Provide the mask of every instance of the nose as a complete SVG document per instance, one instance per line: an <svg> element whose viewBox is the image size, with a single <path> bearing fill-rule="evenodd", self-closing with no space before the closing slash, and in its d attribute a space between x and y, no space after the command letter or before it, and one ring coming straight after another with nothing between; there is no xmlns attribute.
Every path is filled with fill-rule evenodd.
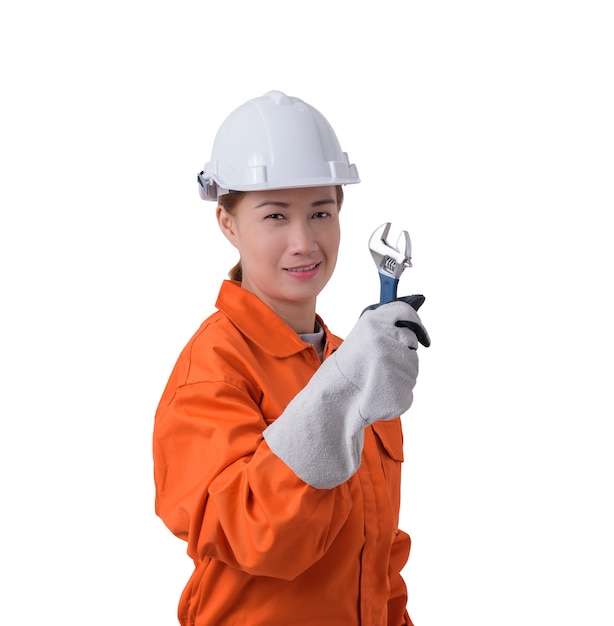
<svg viewBox="0 0 614 626"><path fill-rule="evenodd" d="M317 250L318 245L312 224L312 220L295 220L290 229L288 243L288 251L293 254L298 255L307 255Z"/></svg>

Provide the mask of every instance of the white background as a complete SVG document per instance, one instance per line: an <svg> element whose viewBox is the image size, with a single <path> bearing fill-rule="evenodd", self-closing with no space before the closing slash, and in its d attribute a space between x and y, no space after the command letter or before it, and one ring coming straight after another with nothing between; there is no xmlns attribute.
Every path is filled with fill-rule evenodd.
<svg viewBox="0 0 614 626"><path fill-rule="evenodd" d="M434 342L423 354L415 405L404 419L406 434L402 523L415 542L405 573L410 593L409 608L416 625L614 625L612 379L612 228L614 153L614 4L606 0L349 1L175 2L113 0L102 3L25 1L4 6L0 20L0 225L2 406L0 432L2 624L174 625L177 600L192 568L184 547L154 515L150 443L154 411L175 359L202 319L212 312L219 285L236 256L213 222L213 206L199 200L195 177L208 157L213 137L224 116L247 99L277 88L312 103L329 119L364 182L346 190L341 257L335 276L320 299L319 311L337 334L347 334L362 307L378 299L379 285L366 240L384 220L411 231L415 266L402 277L401 291L427 294L422 314Z"/></svg>

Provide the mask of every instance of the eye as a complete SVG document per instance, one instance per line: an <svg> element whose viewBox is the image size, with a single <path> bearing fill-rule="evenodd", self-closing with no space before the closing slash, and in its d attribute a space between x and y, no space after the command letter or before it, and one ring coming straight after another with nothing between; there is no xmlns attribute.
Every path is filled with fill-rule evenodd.
<svg viewBox="0 0 614 626"><path fill-rule="evenodd" d="M283 220L284 218L283 214L279 213L272 213L274 214L270 214L265 217L266 220Z"/></svg>
<svg viewBox="0 0 614 626"><path fill-rule="evenodd" d="M314 214L313 217L315 219L325 218L330 216L330 213L325 211L319 211Z"/></svg>

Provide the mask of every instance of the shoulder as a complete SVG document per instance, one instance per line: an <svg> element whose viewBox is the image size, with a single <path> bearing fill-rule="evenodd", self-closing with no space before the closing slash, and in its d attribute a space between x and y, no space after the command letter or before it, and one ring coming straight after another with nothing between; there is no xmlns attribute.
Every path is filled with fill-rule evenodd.
<svg viewBox="0 0 614 626"><path fill-rule="evenodd" d="M245 380L245 363L249 358L250 351L243 335L232 323L224 313L217 311L205 320L191 338L180 354L177 365L182 371L177 384L189 384L199 382L225 382L236 383Z"/></svg>

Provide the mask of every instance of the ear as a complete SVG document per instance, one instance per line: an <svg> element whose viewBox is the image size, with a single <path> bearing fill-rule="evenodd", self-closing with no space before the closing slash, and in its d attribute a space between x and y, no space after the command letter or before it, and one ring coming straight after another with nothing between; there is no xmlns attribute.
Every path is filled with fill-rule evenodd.
<svg viewBox="0 0 614 626"><path fill-rule="evenodd" d="M226 237L235 248L237 247L237 242L236 244L237 236L236 227L234 217L226 211L222 205L218 205L216 212L216 217L220 228L225 237Z"/></svg>

